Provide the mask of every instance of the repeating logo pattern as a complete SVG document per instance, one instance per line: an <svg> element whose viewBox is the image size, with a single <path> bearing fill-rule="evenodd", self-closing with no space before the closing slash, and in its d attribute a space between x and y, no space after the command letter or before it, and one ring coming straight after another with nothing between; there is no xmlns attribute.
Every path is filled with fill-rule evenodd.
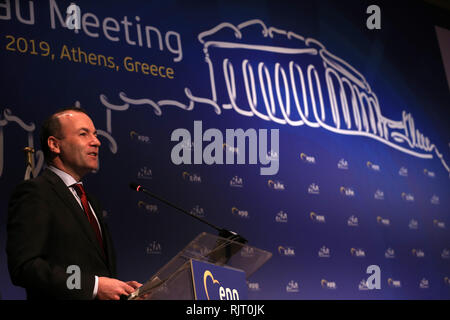
<svg viewBox="0 0 450 320"><path fill-rule="evenodd" d="M449 271L450 251L448 244L448 214L443 214L448 201L448 190L439 189L449 178L447 161L436 145L422 131L419 121L408 111L394 113L385 106L362 73L318 40L282 28L267 26L263 20L253 19L236 24L224 22L199 32L196 44L207 76L196 86L187 81L179 95L156 101L146 98L132 98L122 91L110 98L99 92L96 97L104 112L96 115L100 123L99 136L112 155L122 156L120 148L142 151L157 146L160 138L141 128L126 127L120 134L118 117L146 106L156 121L161 121L164 110L174 109L183 114L204 109L220 118L233 114L237 119L256 120L261 124L280 128L280 142L288 130L320 132L347 142L363 139L383 153L360 150L345 152L338 149L322 150L292 144L291 149L267 150L258 155L262 162L276 162L280 171L268 179L254 176L242 168L230 167L209 172L200 166L172 167L163 173L160 167L143 160L132 167L118 170L145 183L170 183L192 215L230 225L259 246L274 253L271 263L262 268L260 277L248 281L247 288L254 297L328 297L336 293L356 297L368 297L378 291L368 287L365 269L369 263L381 264L382 290L407 295L407 291L450 290L450 274L440 275L438 280L417 266L436 265ZM21 112L6 108L0 115L0 178L11 165L11 160L4 151L5 139L15 126L21 134L22 144L33 148L36 136L35 123ZM167 240L157 231L137 247L146 261L167 259L173 254ZM138 199L131 204L146 230L158 229L163 215L161 205L146 199ZM218 145L226 156L241 157L246 150L224 142ZM37 175L43 166L43 153L38 149L33 156L34 172L27 171L26 176ZM187 152L194 152L194 141L186 140L179 146ZM256 254L248 248L239 252L240 258L251 258ZM394 264L409 270L392 273L389 267ZM256 29L259 37L247 38L247 31ZM171 170L175 171L174 179L169 181L163 176ZM165 156L152 149L152 160ZM120 216L117 211L107 208L113 218ZM217 285L213 276L207 278L208 284ZM430 233L437 247L430 248ZM391 153L395 161L387 161L385 155ZM202 86L208 88L207 92L200 92ZM166 34L166 42L174 32Z"/></svg>

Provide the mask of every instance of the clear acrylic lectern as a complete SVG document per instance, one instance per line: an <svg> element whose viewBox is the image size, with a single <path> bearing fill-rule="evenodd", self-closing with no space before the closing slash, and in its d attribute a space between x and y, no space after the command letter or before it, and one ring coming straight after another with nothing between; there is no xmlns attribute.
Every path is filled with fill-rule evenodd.
<svg viewBox="0 0 450 320"><path fill-rule="evenodd" d="M234 241L204 232L200 234L155 274L144 285L129 296L129 300L141 299L154 300L195 300L191 269L191 259L211 263L217 266L233 268L244 271L247 279L265 263L271 258L272 253Z"/></svg>

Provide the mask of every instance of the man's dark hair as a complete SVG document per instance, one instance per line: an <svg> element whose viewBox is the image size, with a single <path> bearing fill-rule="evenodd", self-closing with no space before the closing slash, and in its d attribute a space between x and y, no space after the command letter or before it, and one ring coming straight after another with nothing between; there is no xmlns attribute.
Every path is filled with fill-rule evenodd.
<svg viewBox="0 0 450 320"><path fill-rule="evenodd" d="M59 119L56 115L62 113L66 111L71 111L80 112L89 115L83 108L75 107L65 107L60 109L59 109L51 115L46 119L44 121L41 126L40 137L41 148L44 154L44 158L46 163L50 163L54 156L54 155L50 150L48 146L48 139L50 136L54 136L58 138L63 138L61 132L61 125Z"/></svg>

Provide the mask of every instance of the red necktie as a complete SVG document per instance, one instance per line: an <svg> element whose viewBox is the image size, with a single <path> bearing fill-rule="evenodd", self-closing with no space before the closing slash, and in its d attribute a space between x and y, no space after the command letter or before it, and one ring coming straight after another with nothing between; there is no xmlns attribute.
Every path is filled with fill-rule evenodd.
<svg viewBox="0 0 450 320"><path fill-rule="evenodd" d="M90 208L86 194L86 193L82 184L78 183L71 186L75 189L75 190L80 198L84 211L86 214L90 224L94 231L96 235L98 241L104 253L104 250L102 238L99 226Z"/></svg>

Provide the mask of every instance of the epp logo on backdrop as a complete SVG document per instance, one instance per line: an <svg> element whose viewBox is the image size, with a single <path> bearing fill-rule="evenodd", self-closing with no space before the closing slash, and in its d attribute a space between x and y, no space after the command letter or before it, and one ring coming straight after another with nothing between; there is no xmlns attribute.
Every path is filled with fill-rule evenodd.
<svg viewBox="0 0 450 320"><path fill-rule="evenodd" d="M158 206L154 204L149 204L143 201L139 201L138 204L138 208L143 208L148 212L152 213L156 213L158 210Z"/></svg>
<svg viewBox="0 0 450 320"><path fill-rule="evenodd" d="M207 282L212 282L213 286L214 287L219 286L218 291L218 295L221 301L222 300L239 300L239 294L237 290L238 289L223 288L225 287L221 286L219 281L215 279L213 275L210 270L206 270L204 273L203 278L204 288L206 295L207 299L210 300L210 299Z"/></svg>
<svg viewBox="0 0 450 320"><path fill-rule="evenodd" d="M323 280L322 278L321 283L322 288L329 290L335 290L337 289L337 285L336 282L332 281L328 281L324 279Z"/></svg>
<svg viewBox="0 0 450 320"><path fill-rule="evenodd" d="M195 173L190 173L184 170L182 174L183 180L188 181L194 183L201 183L202 181L201 177Z"/></svg>
<svg viewBox="0 0 450 320"><path fill-rule="evenodd" d="M130 139L133 140L137 139L135 140L142 142L146 144L150 144L150 137L148 136L141 135L135 131L133 130L131 131L130 132Z"/></svg>
<svg viewBox="0 0 450 320"><path fill-rule="evenodd" d="M424 169L423 171L424 175L430 178L435 178L436 174L435 176L435 172L431 171L427 170L429 169Z"/></svg>
<svg viewBox="0 0 450 320"><path fill-rule="evenodd" d="M358 248L353 248L353 246L350 250L351 255L355 257L362 258L366 257L366 253L365 253L364 249Z"/></svg>
<svg viewBox="0 0 450 320"><path fill-rule="evenodd" d="M302 152L300 156L300 159L304 162L310 164L316 164L316 158L314 156L310 156Z"/></svg>
<svg viewBox="0 0 450 320"><path fill-rule="evenodd" d="M223 150L226 150L224 151L229 152L235 154L239 154L239 151L238 147L231 146L226 144L227 143L223 143L222 146Z"/></svg>
<svg viewBox="0 0 450 320"><path fill-rule="evenodd" d="M250 218L249 213L249 212L245 210L241 210L236 207L232 207L231 211L233 215L238 216L238 217L246 219Z"/></svg>
<svg viewBox="0 0 450 320"><path fill-rule="evenodd" d="M402 192L401 194L401 198L405 201L410 202L414 202L414 195L410 193L408 193Z"/></svg>
<svg viewBox="0 0 450 320"><path fill-rule="evenodd" d="M412 255L417 258L424 258L425 256L425 252L421 249L415 249L415 248L411 250Z"/></svg>
<svg viewBox="0 0 450 320"><path fill-rule="evenodd" d="M374 171L379 172L381 171L380 165L372 163L371 161L367 161L366 164L367 168L368 168Z"/></svg>
<svg viewBox="0 0 450 320"><path fill-rule="evenodd" d="M261 291L261 287L259 283L257 282L251 283L253 282L249 282L248 285L249 292L250 291L255 292L259 292Z"/></svg>
<svg viewBox="0 0 450 320"><path fill-rule="evenodd" d="M446 276L445 278L444 276L444 283L445 285L450 287L450 278Z"/></svg>
<svg viewBox="0 0 450 320"><path fill-rule="evenodd" d="M434 227L441 229L446 229L446 226L444 221L439 221L436 219L434 219L433 222Z"/></svg>
<svg viewBox="0 0 450 320"><path fill-rule="evenodd" d="M401 282L400 280L395 280L391 278L388 278L387 282L388 282L389 287L394 288L400 288L402 287Z"/></svg>
<svg viewBox="0 0 450 320"><path fill-rule="evenodd" d="M274 181L274 180L269 179L267 183L269 188L274 190L281 191L285 190L286 187L285 187L284 183L281 182L277 180Z"/></svg>
<svg viewBox="0 0 450 320"><path fill-rule="evenodd" d="M353 188L349 187L347 187L341 186L340 189L339 188L341 194L348 197L353 197L355 196L355 192Z"/></svg>
<svg viewBox="0 0 450 320"><path fill-rule="evenodd" d="M388 227L391 225L390 220L388 218L384 218L379 216L378 215L376 219L378 224L383 226Z"/></svg>
<svg viewBox="0 0 450 320"><path fill-rule="evenodd" d="M282 256L291 256L291 257L295 256L295 249L293 247L289 247L279 246L278 249L279 254Z"/></svg>
<svg viewBox="0 0 450 320"><path fill-rule="evenodd" d="M310 214L310 218L313 222L320 223L326 223L326 219L324 215L319 215L314 212L311 212Z"/></svg>
<svg viewBox="0 0 450 320"><path fill-rule="evenodd" d="M191 260L191 268L193 277L195 294L196 300L238 300L247 298L247 283L245 279L245 272L235 269L227 267L220 267L210 263L196 260Z"/></svg>

